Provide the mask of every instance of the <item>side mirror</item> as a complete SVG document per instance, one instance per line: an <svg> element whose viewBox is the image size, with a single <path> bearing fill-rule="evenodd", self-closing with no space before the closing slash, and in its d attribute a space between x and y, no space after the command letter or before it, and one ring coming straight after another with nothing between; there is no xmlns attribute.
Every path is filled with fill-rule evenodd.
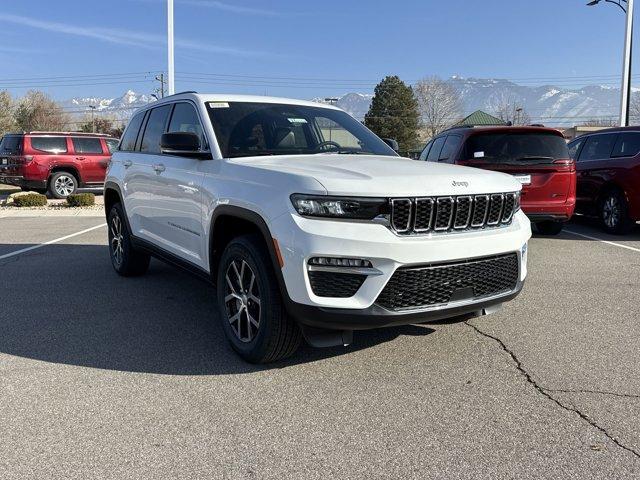
<svg viewBox="0 0 640 480"><path fill-rule="evenodd" d="M207 159L211 159L211 152L200 151L200 139L198 135L192 132L173 132L162 134L160 142L161 153L171 155Z"/></svg>
<svg viewBox="0 0 640 480"><path fill-rule="evenodd" d="M398 143L395 139L387 138L383 138L382 140L393 150L396 152L400 151L399 150L399 146Z"/></svg>

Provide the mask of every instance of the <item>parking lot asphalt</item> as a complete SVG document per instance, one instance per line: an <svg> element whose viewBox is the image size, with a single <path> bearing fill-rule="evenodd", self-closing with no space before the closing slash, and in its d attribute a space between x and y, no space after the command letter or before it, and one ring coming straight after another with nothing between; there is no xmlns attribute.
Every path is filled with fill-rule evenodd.
<svg viewBox="0 0 640 480"><path fill-rule="evenodd" d="M242 362L228 347L217 321L212 286L155 260L146 276L133 279L120 278L110 269L103 218L10 218L0 220L0 478L258 478L324 479L329 478L564 478L640 478L640 304L640 229L625 237L608 237L586 220L571 224L559 237L533 237L529 251L529 276L522 294L498 313L486 317L357 333L351 347L319 350L305 346L293 359L259 368ZM12 253L94 227L98 228L22 254Z"/></svg>

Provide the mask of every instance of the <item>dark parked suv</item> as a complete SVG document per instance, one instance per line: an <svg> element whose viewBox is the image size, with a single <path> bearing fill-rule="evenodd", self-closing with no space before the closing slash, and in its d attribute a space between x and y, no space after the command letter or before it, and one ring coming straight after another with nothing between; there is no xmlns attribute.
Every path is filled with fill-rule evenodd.
<svg viewBox="0 0 640 480"><path fill-rule="evenodd" d="M605 230L610 233L619 234L628 232L640 218L640 127L626 127L602 130L597 132L580 136L569 144L570 155L576 160L578 174L577 187L577 212L585 214L598 216Z"/></svg>
<svg viewBox="0 0 640 480"><path fill-rule="evenodd" d="M512 175L522 183L521 208L542 234L558 234L562 229L564 223L570 219L574 212L576 197L576 172L575 163L570 157L565 139L560 131L550 128L532 126L520 127L456 127L441 133L432 139L426 146L420 156L420 160L451 163L507 173Z"/></svg>
<svg viewBox="0 0 640 480"><path fill-rule="evenodd" d="M48 191L50 195L56 198L64 198L73 193L80 187L99 187L103 185L107 166L113 152L120 141L107 135L88 133L48 132L28 132L17 134L6 134L0 142L0 182L17 186L27 190L42 192Z"/></svg>

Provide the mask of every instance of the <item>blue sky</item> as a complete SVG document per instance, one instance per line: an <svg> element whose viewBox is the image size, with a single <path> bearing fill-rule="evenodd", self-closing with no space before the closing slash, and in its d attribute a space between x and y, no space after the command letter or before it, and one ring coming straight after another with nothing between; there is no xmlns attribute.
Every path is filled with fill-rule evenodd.
<svg viewBox="0 0 640 480"><path fill-rule="evenodd" d="M352 91L369 93L380 78L393 73L411 83L427 75L508 78L520 83L572 86L587 84L619 84L625 15L612 4L585 7L586 0L397 0L390 2L327 0L320 2L281 0L175 0L177 90L194 89L201 91L267 94L303 98L343 94ZM18 96L30 86L44 90L59 100L77 96L118 96L128 89L150 94L157 85L151 75L166 68L166 0L58 0L4 0L0 14L0 89L7 88ZM636 48L635 63L640 55L640 48Z"/></svg>

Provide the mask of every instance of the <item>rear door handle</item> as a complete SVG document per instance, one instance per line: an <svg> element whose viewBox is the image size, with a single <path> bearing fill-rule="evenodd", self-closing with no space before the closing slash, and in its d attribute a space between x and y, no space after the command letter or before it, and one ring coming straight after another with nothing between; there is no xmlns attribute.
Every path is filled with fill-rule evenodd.
<svg viewBox="0 0 640 480"><path fill-rule="evenodd" d="M85 160L85 157L76 157L77 160Z"/></svg>
<svg viewBox="0 0 640 480"><path fill-rule="evenodd" d="M166 167L162 164L155 164L154 163L153 168L157 173L161 173L165 171Z"/></svg>
<svg viewBox="0 0 640 480"><path fill-rule="evenodd" d="M132 166L132 161L130 160L124 160L122 163L125 168L130 168L128 167Z"/></svg>

